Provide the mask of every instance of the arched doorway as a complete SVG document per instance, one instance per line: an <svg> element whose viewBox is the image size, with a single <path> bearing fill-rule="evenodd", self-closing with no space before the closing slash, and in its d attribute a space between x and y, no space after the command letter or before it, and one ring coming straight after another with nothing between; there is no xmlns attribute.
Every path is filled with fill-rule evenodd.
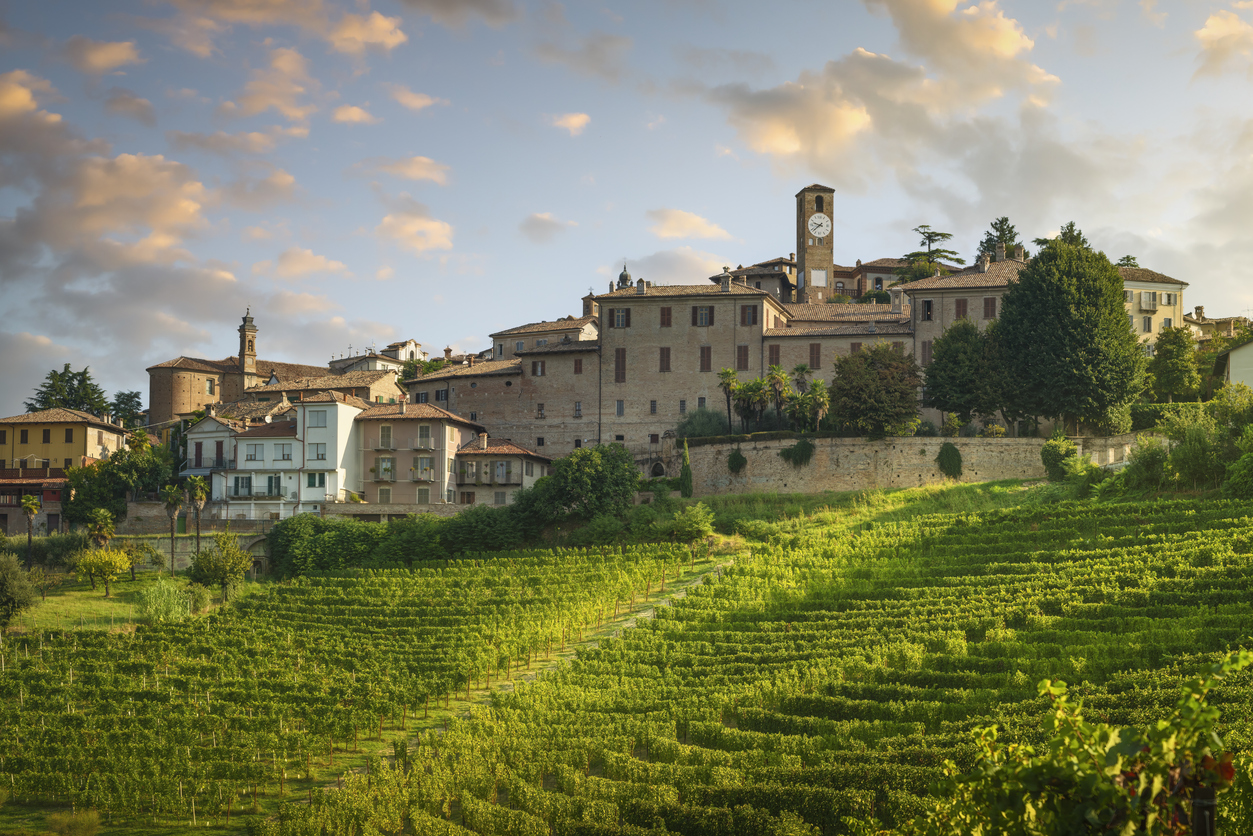
<svg viewBox="0 0 1253 836"><path fill-rule="evenodd" d="M655 462L651 470L651 476L654 478L658 478L665 477L665 470L664 465L660 462Z"/></svg>

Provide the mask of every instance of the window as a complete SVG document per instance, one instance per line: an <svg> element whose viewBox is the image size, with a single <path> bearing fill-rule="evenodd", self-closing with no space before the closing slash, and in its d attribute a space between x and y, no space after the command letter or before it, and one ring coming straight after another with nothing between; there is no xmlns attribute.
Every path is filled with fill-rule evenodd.
<svg viewBox="0 0 1253 836"><path fill-rule="evenodd" d="M781 365L781 348L777 343L772 345L768 346L768 366Z"/></svg>
<svg viewBox="0 0 1253 836"><path fill-rule="evenodd" d="M448 398L448 389L447 388L443 389L435 390L435 402L447 402Z"/></svg>
<svg viewBox="0 0 1253 836"><path fill-rule="evenodd" d="M740 308L740 322L741 326L755 326L758 322L758 309L756 305L742 305Z"/></svg>
<svg viewBox="0 0 1253 836"><path fill-rule="evenodd" d="M65 443L73 443L73 428L65 428Z"/></svg>
<svg viewBox="0 0 1253 836"><path fill-rule="evenodd" d="M455 501L456 495L454 489L450 488L447 488L445 494L446 498L446 502L451 503Z"/></svg>
<svg viewBox="0 0 1253 836"><path fill-rule="evenodd" d="M650 411L649 409L650 414L657 414L657 400L650 400Z"/></svg>
<svg viewBox="0 0 1253 836"><path fill-rule="evenodd" d="M532 361L531 366L531 375L534 377L545 376L545 361Z"/></svg>
<svg viewBox="0 0 1253 836"><path fill-rule="evenodd" d="M1134 314L1128 314L1129 326L1133 331L1135 327L1135 319Z"/></svg>
<svg viewBox="0 0 1253 836"><path fill-rule="evenodd" d="M327 445L324 443L314 443L309 445L310 453L310 460L317 461L326 461L326 449Z"/></svg>
<svg viewBox="0 0 1253 836"><path fill-rule="evenodd" d="M583 374L583 359L574 359L574 374Z"/></svg>
<svg viewBox="0 0 1253 836"><path fill-rule="evenodd" d="M504 349L503 343L501 344L497 344L496 349L496 357L503 357Z"/></svg>
<svg viewBox="0 0 1253 836"><path fill-rule="evenodd" d="M1152 333L1152 316L1144 316L1142 319L1142 331L1145 333Z"/></svg>
<svg viewBox="0 0 1253 836"><path fill-rule="evenodd" d="M533 475L533 468L534 470L533 462L527 460L524 464L524 475L529 477Z"/></svg>
<svg viewBox="0 0 1253 836"><path fill-rule="evenodd" d="M708 327L714 325L714 308L711 306L693 306L692 311L692 326L699 327Z"/></svg>
<svg viewBox="0 0 1253 836"><path fill-rule="evenodd" d="M420 392L415 394L415 403L429 403L429 392Z"/></svg>
<svg viewBox="0 0 1253 836"><path fill-rule="evenodd" d="M231 495L240 496L250 496L252 491L251 484L251 476L234 476L234 489Z"/></svg>
<svg viewBox="0 0 1253 836"><path fill-rule="evenodd" d="M850 345L850 353L855 353L859 352L862 348L862 342L852 342Z"/></svg>
<svg viewBox="0 0 1253 836"><path fill-rule="evenodd" d="M706 405L706 397L698 397L698 409L703 409Z"/></svg>
<svg viewBox="0 0 1253 836"><path fill-rule="evenodd" d="M525 345L524 341L519 340L515 344L515 350L520 351L524 350Z"/></svg>
<svg viewBox="0 0 1253 836"><path fill-rule="evenodd" d="M574 442L574 448L576 449L580 449L582 445L582 440L580 439L575 439Z"/></svg>
<svg viewBox="0 0 1253 836"><path fill-rule="evenodd" d="M659 440L660 438L659 434L654 433L649 435L649 444L659 444Z"/></svg>
<svg viewBox="0 0 1253 836"><path fill-rule="evenodd" d="M574 404L574 418L582 418L582 407L581 402L577 401Z"/></svg>
<svg viewBox="0 0 1253 836"><path fill-rule="evenodd" d="M212 379L206 379L206 394L211 396L215 394L215 381Z"/></svg>
<svg viewBox="0 0 1253 836"><path fill-rule="evenodd" d="M325 428L327 414L326 410L311 410L307 412L307 426L311 428Z"/></svg>
<svg viewBox="0 0 1253 836"><path fill-rule="evenodd" d="M662 307L660 310L660 327L668 328L672 326L672 307Z"/></svg>
<svg viewBox="0 0 1253 836"><path fill-rule="evenodd" d="M608 322L610 328L627 328L631 327L631 308L612 308L608 310Z"/></svg>
<svg viewBox="0 0 1253 836"><path fill-rule="evenodd" d="M425 487L419 487L416 492L416 496L417 504L425 505L430 504L430 489Z"/></svg>
<svg viewBox="0 0 1253 836"><path fill-rule="evenodd" d="M392 425L384 425L379 428L380 434L378 447L385 449L393 449Z"/></svg>
<svg viewBox="0 0 1253 836"><path fill-rule="evenodd" d="M755 282L755 286L756 290L761 288L761 283L762 282L759 281Z"/></svg>
<svg viewBox="0 0 1253 836"><path fill-rule="evenodd" d="M844 288L844 284L841 280L841 282L835 282L835 287L837 292L842 294Z"/></svg>
<svg viewBox="0 0 1253 836"><path fill-rule="evenodd" d="M97 434L97 445L103 445L104 443L103 431L98 429Z"/></svg>
<svg viewBox="0 0 1253 836"><path fill-rule="evenodd" d="M711 371L712 365L712 346L701 346L699 350L699 367L700 371L705 372Z"/></svg>
<svg viewBox="0 0 1253 836"><path fill-rule="evenodd" d="M968 299L962 298L955 300L955 315L957 319L965 319L968 315Z"/></svg>
<svg viewBox="0 0 1253 836"><path fill-rule="evenodd" d="M737 371L747 371L749 368L749 345L737 345L736 350L736 367Z"/></svg>
<svg viewBox="0 0 1253 836"><path fill-rule="evenodd" d="M876 277L874 280L874 290L879 291L883 290L883 277Z"/></svg>
<svg viewBox="0 0 1253 836"><path fill-rule="evenodd" d="M69 469L72 465L72 460L69 458L65 458L63 461L63 469Z"/></svg>
<svg viewBox="0 0 1253 836"><path fill-rule="evenodd" d="M1133 302L1133 298L1134 292L1130 290L1124 290L1124 302L1129 304Z"/></svg>
<svg viewBox="0 0 1253 836"><path fill-rule="evenodd" d="M624 442L625 438L625 436L620 434L614 437L616 442Z"/></svg>
<svg viewBox="0 0 1253 836"><path fill-rule="evenodd" d="M537 437L536 447L545 447L545 439L542 437Z"/></svg>
<svg viewBox="0 0 1253 836"><path fill-rule="evenodd" d="M933 300L923 300L921 318L922 321L933 321Z"/></svg>
<svg viewBox="0 0 1253 836"><path fill-rule="evenodd" d="M42 429L42 444L51 444L51 429Z"/></svg>
<svg viewBox="0 0 1253 836"><path fill-rule="evenodd" d="M392 491L390 487L382 487L378 489L378 504L391 504Z"/></svg>
<svg viewBox="0 0 1253 836"><path fill-rule="evenodd" d="M247 461L263 461L263 444L247 444L245 459Z"/></svg>
<svg viewBox="0 0 1253 836"><path fill-rule="evenodd" d="M1162 328L1168 328L1172 327L1173 320L1170 318L1164 318L1162 324Z"/></svg>
<svg viewBox="0 0 1253 836"><path fill-rule="evenodd" d="M325 488L325 478L326 474L321 472L315 473L311 472L307 474L307 488Z"/></svg>
<svg viewBox="0 0 1253 836"><path fill-rule="evenodd" d="M7 444L7 430L0 430L0 445Z"/></svg>
<svg viewBox="0 0 1253 836"><path fill-rule="evenodd" d="M809 365L812 370L819 370L821 367L821 343L809 343Z"/></svg>
<svg viewBox="0 0 1253 836"><path fill-rule="evenodd" d="M431 429L430 425L419 425L418 430L418 446L424 448L431 448Z"/></svg>
<svg viewBox="0 0 1253 836"><path fill-rule="evenodd" d="M670 347L659 347L659 372L671 372L670 351Z"/></svg>
<svg viewBox="0 0 1253 836"><path fill-rule="evenodd" d="M506 503L506 492L502 491L494 491L494 504L498 506L505 505Z"/></svg>
<svg viewBox="0 0 1253 836"><path fill-rule="evenodd" d="M544 403L537 403L537 418L544 418Z"/></svg>
<svg viewBox="0 0 1253 836"><path fill-rule="evenodd" d="M932 341L922 341L920 346L921 350L921 364L924 366L928 365L931 361L932 349Z"/></svg>
<svg viewBox="0 0 1253 836"><path fill-rule="evenodd" d="M548 340L546 338L542 339L537 339L535 342L535 346L538 347L546 346L548 344Z"/></svg>
<svg viewBox="0 0 1253 836"><path fill-rule="evenodd" d="M686 401L681 399L679 402L679 410L680 414L686 414Z"/></svg>
<svg viewBox="0 0 1253 836"><path fill-rule="evenodd" d="M997 297L987 297L983 299L984 305L984 319L987 320L995 319L997 316Z"/></svg>
<svg viewBox="0 0 1253 836"><path fill-rule="evenodd" d="M452 458L447 458L447 474L451 476L455 471L455 460ZM448 500L451 501L451 495Z"/></svg>
<svg viewBox="0 0 1253 836"><path fill-rule="evenodd" d="M626 348L616 348L614 360L614 379L615 383L626 383Z"/></svg>
<svg viewBox="0 0 1253 836"><path fill-rule="evenodd" d="M815 205L816 211L820 212L824 211L824 197L820 195L815 197Z"/></svg>
<svg viewBox="0 0 1253 836"><path fill-rule="evenodd" d="M1176 293L1161 293L1163 304L1168 305L1172 305L1176 304Z"/></svg>
<svg viewBox="0 0 1253 836"><path fill-rule="evenodd" d="M624 400L618 399L620 400L616 400L615 413L617 417L624 417Z"/></svg>

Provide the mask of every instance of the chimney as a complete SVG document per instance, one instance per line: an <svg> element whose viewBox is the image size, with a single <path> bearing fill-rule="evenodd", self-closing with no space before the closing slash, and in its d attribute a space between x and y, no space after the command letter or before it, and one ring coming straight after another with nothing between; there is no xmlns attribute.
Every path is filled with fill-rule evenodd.
<svg viewBox="0 0 1253 836"><path fill-rule="evenodd" d="M488 450L488 435L485 431L478 436L478 443L479 449L484 450Z"/></svg>
<svg viewBox="0 0 1253 836"><path fill-rule="evenodd" d="M902 294L900 288L892 288L890 291L892 302L892 312L898 314L902 312Z"/></svg>
<svg viewBox="0 0 1253 836"><path fill-rule="evenodd" d="M794 253L789 253L789 261L795 262L796 258L796 254L793 252Z"/></svg>
<svg viewBox="0 0 1253 836"><path fill-rule="evenodd" d="M1015 245L1014 252L1014 259L1021 261L1025 261L1025 251L1023 245L1019 244Z"/></svg>
<svg viewBox="0 0 1253 836"><path fill-rule="evenodd" d="M996 254L995 259L997 262L1006 260L1006 248L1004 242L998 242L996 246Z"/></svg>
<svg viewBox="0 0 1253 836"><path fill-rule="evenodd" d="M467 356L467 360L469 367L473 367L476 357L473 353Z"/></svg>
<svg viewBox="0 0 1253 836"><path fill-rule="evenodd" d="M637 295L644 295L646 292L646 286L645 282L643 278L639 278L636 283L636 291Z"/></svg>
<svg viewBox="0 0 1253 836"><path fill-rule="evenodd" d="M1205 321L1204 306L1195 306L1195 318L1199 321Z"/></svg>
<svg viewBox="0 0 1253 836"><path fill-rule="evenodd" d="M869 323L868 331L872 334L877 332L876 321L872 319Z"/></svg>
<svg viewBox="0 0 1253 836"><path fill-rule="evenodd" d="M402 396L399 401L399 414L402 415L406 414L406 402L404 397Z"/></svg>
<svg viewBox="0 0 1253 836"><path fill-rule="evenodd" d="M611 293L615 290L614 282L611 280L609 283L609 293Z"/></svg>
<svg viewBox="0 0 1253 836"><path fill-rule="evenodd" d="M978 264L979 272L985 273L989 270L990 254L986 252L980 254Z"/></svg>
<svg viewBox="0 0 1253 836"><path fill-rule="evenodd" d="M444 357L445 361L451 361L452 355L452 351L451 347L446 347L444 350Z"/></svg>
<svg viewBox="0 0 1253 836"><path fill-rule="evenodd" d="M724 293L731 293L731 269L723 265L722 270L722 274L718 277L720 285L719 289Z"/></svg>

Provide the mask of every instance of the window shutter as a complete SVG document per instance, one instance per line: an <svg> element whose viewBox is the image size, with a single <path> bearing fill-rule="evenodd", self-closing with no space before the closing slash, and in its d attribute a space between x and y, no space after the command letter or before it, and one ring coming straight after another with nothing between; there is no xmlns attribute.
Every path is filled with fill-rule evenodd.
<svg viewBox="0 0 1253 836"><path fill-rule="evenodd" d="M850 349L851 353L856 353L860 351L862 347L862 342L851 342Z"/></svg>
<svg viewBox="0 0 1253 836"><path fill-rule="evenodd" d="M531 373L532 377L536 376L537 368L537 361L531 361Z"/></svg>
<svg viewBox="0 0 1253 836"><path fill-rule="evenodd" d="M768 349L769 355L769 365L780 365L780 352L781 354L780 346L776 344L777 345L770 345Z"/></svg>
<svg viewBox="0 0 1253 836"><path fill-rule="evenodd" d="M631 309L627 308L625 311L625 321L624 326L628 328L631 327Z"/></svg>
<svg viewBox="0 0 1253 836"><path fill-rule="evenodd" d="M691 310L691 326L698 326L698 306L693 306Z"/></svg>
<svg viewBox="0 0 1253 836"><path fill-rule="evenodd" d="M708 310L708 324L710 327L714 326L715 307L711 305Z"/></svg>

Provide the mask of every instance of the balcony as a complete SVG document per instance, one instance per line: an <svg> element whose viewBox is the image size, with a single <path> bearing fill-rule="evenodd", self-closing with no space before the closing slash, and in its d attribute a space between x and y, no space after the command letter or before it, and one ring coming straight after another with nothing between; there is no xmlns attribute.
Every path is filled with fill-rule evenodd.
<svg viewBox="0 0 1253 836"><path fill-rule="evenodd" d="M287 489L283 486L271 486L254 488L250 487L229 485L227 489L227 495L229 499L281 499L287 497Z"/></svg>
<svg viewBox="0 0 1253 836"><path fill-rule="evenodd" d="M492 476L488 474L460 473L457 477L457 485L462 486L481 486L485 487L496 486L522 486L522 474L518 472L511 472L502 475Z"/></svg>
<svg viewBox="0 0 1253 836"><path fill-rule="evenodd" d="M414 482L431 482L435 480L436 476L433 468L425 469L412 469L410 473L410 480Z"/></svg>
<svg viewBox="0 0 1253 836"><path fill-rule="evenodd" d="M411 439L409 449L417 451L422 450L433 450L437 449L434 437L430 436L420 436L415 438Z"/></svg>
<svg viewBox="0 0 1253 836"><path fill-rule="evenodd" d="M1149 292L1141 292L1140 297L1139 310L1143 312L1155 312L1158 308L1157 293Z"/></svg>
<svg viewBox="0 0 1253 836"><path fill-rule="evenodd" d="M372 480L375 482L384 482L389 483L395 481L395 473L390 469L386 469L382 470L378 470L372 473Z"/></svg>
<svg viewBox="0 0 1253 836"><path fill-rule="evenodd" d="M396 449L392 438L388 437L371 439L369 449L378 450L392 450Z"/></svg>

